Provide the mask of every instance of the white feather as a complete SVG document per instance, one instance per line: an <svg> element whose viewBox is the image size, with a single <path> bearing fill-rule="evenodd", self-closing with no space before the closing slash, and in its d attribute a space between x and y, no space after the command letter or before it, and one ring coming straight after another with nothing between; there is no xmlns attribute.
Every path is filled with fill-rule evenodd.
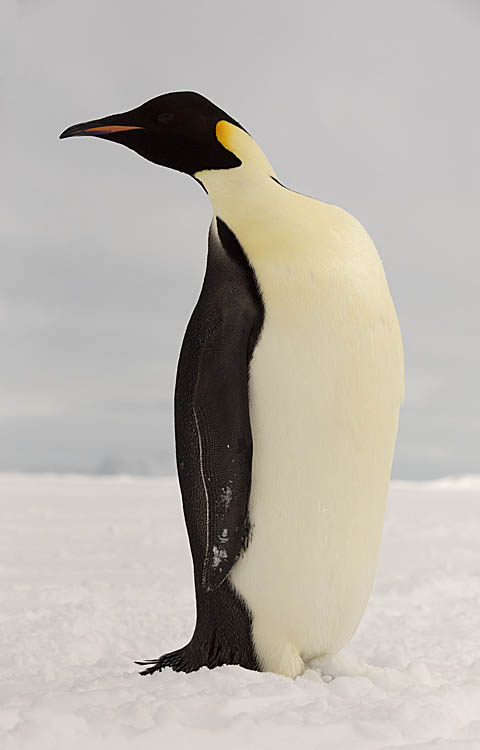
<svg viewBox="0 0 480 750"><path fill-rule="evenodd" d="M403 357L400 331L379 255L364 228L344 210L287 190L271 179L273 171L261 151L247 134L232 126L229 146L242 160L241 168L196 174L207 187L215 212L235 233L256 273L265 304L265 322L250 365L250 412L254 445L250 514L252 537L246 552L234 567L230 578L252 613L253 641L261 668L295 677L303 671L305 661L338 651L352 637L366 606L375 574L403 386Z"/></svg>

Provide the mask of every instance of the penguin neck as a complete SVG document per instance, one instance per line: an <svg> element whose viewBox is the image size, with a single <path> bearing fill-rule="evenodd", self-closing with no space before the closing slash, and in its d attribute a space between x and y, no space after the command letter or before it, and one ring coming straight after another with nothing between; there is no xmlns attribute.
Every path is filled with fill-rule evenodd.
<svg viewBox="0 0 480 750"><path fill-rule="evenodd" d="M225 121L220 121L217 126L217 137L221 144L233 153L241 162L240 166L221 170L203 170L194 174L195 178L201 182L209 195L215 215L222 219L235 231L247 220L251 221L260 211L263 215L274 200L274 196L279 186L274 170L264 153L253 139L243 130Z"/></svg>

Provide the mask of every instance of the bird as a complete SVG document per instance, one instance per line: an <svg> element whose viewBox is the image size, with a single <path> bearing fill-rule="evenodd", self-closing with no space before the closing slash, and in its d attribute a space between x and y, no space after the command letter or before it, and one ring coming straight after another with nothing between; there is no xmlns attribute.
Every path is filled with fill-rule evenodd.
<svg viewBox="0 0 480 750"><path fill-rule="evenodd" d="M176 462L194 573L197 624L187 645L153 659L138 661L144 675L169 668L182 673L229 664L297 678L313 660L337 653L352 637L366 609L376 570L400 409L405 388L401 331L380 257L368 233L354 217L340 207L296 192L282 183L259 145L242 125L200 93L181 91L162 94L130 110L68 127L59 137L91 136L126 146L154 164L180 171L194 178L207 193L213 208L204 281L182 343L177 369L174 402Z"/></svg>

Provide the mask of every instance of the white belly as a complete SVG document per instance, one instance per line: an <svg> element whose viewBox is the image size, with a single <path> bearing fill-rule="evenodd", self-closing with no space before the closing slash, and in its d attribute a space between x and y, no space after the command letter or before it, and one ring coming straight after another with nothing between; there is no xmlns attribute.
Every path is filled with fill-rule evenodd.
<svg viewBox="0 0 480 750"><path fill-rule="evenodd" d="M262 669L295 676L303 671L305 660L337 651L351 638L364 612L375 575L397 425L401 385L401 345L398 328L388 293L377 313L360 301L358 305L349 290L329 291L320 298L305 292L305 280L295 303L295 282L285 277L284 295L276 286L281 307L267 297L265 325L250 366L250 410L254 447L250 516L252 531L249 547L232 571L231 580L251 611L254 644ZM338 303L338 295L349 303Z"/></svg>
<svg viewBox="0 0 480 750"><path fill-rule="evenodd" d="M251 611L254 644L261 668L293 676L302 672L305 659L337 651L351 637L364 611L375 573L403 385L403 358L399 327L380 260L371 239L360 224L344 210L288 190L270 177L275 173L258 147L245 132L231 125L222 143L240 158L241 166L227 170L207 170L197 174L209 192L216 213L233 231L253 267L265 302L265 324L250 365L250 412L254 445L252 484L249 509L253 533L247 550L232 569L231 580Z"/></svg>

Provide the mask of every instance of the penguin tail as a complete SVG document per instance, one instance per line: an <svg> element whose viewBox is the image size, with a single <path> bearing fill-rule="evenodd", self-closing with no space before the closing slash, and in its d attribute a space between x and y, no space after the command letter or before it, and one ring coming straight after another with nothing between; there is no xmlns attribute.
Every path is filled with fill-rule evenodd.
<svg viewBox="0 0 480 750"><path fill-rule="evenodd" d="M205 665L205 660L201 658L200 654L195 654L194 650L189 644L182 648L165 654L158 658L153 660L138 661L134 662L138 665L147 668L140 672L140 675L151 675L168 667L177 672L184 672L188 673L198 670L200 667Z"/></svg>
<svg viewBox="0 0 480 750"><path fill-rule="evenodd" d="M196 671L202 667L206 667L210 669L227 664L239 665L249 669L257 670L258 666L255 658L248 648L235 653L228 642L224 642L212 637L209 643L204 643L195 638L182 648L165 654L157 659L134 662L144 668L139 674L144 675L151 675L168 667L175 671L188 673Z"/></svg>

